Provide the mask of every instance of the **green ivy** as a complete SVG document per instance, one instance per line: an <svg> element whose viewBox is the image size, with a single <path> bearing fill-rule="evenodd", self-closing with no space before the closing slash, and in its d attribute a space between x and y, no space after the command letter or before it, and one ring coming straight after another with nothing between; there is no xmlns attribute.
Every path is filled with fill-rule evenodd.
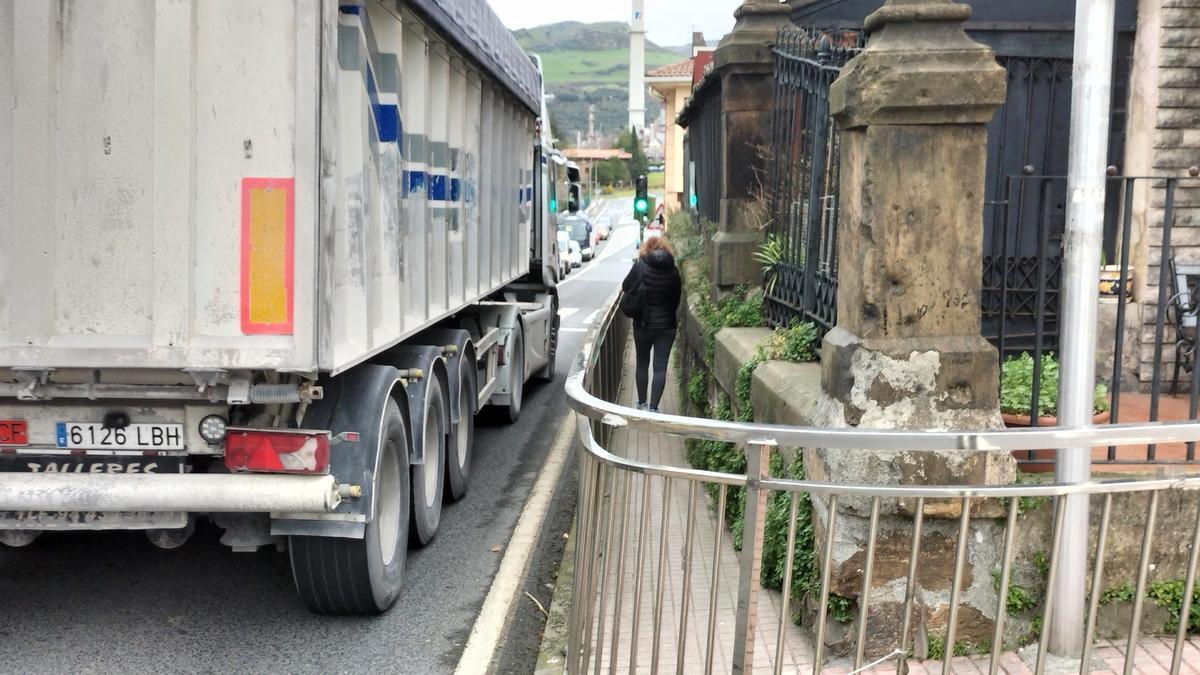
<svg viewBox="0 0 1200 675"><path fill-rule="evenodd" d="M1015 615L1025 611L1035 608L1037 604L1037 600L1032 593L1023 587L1010 582L1006 598L1006 612L1010 615ZM993 588L998 592L1000 588L1001 572L997 570L992 571L993 583Z"/></svg>
<svg viewBox="0 0 1200 675"><path fill-rule="evenodd" d="M709 412L709 375L703 368L696 368L686 385L686 400L689 404L692 413L699 416L707 416Z"/></svg>
<svg viewBox="0 0 1200 675"><path fill-rule="evenodd" d="M851 608L853 604L853 599L830 593L828 599L827 605L828 611L828 617L839 623L846 624L850 623L854 618Z"/></svg>
<svg viewBox="0 0 1200 675"><path fill-rule="evenodd" d="M1051 498L1047 496L1018 497L1017 512L1019 516L1023 516L1028 513L1038 509L1047 504L1051 503ZM1015 483L1019 485L1021 484L1040 483L1034 474L1017 473ZM998 499L1000 503L1007 508L1010 502L1008 497Z"/></svg>
<svg viewBox="0 0 1200 675"><path fill-rule="evenodd" d="M752 398L752 390L753 374L755 370L765 359L765 355L761 347L757 354L739 368L736 379L735 390L738 412L738 420L742 422L754 422L754 417Z"/></svg>
<svg viewBox="0 0 1200 675"><path fill-rule="evenodd" d="M1168 611L1169 617L1163 630L1169 633L1177 631L1182 611L1185 581L1181 579L1155 581L1147 588L1146 595L1155 605ZM1136 596L1136 587L1127 583L1106 590L1100 595L1099 604L1105 605L1115 602L1132 602ZM1192 604L1189 610L1187 633L1200 633L1200 583L1193 590Z"/></svg>
<svg viewBox="0 0 1200 675"><path fill-rule="evenodd" d="M695 309L705 341L706 362L714 363L716 333L722 328L737 327L761 327L767 324L763 307L764 295L761 289L749 289L743 286L738 287L730 294L715 304L709 300L706 285L707 279L696 279L684 285L695 285L697 292Z"/></svg>
<svg viewBox="0 0 1200 675"><path fill-rule="evenodd" d="M817 329L813 323L797 323L786 329L777 329L757 348L755 356L741 366L738 371L735 384L735 395L737 403L739 421L751 422L755 419L752 404L752 392L753 374L756 368L765 361L776 360L796 362L811 362L817 360Z"/></svg>
<svg viewBox="0 0 1200 675"><path fill-rule="evenodd" d="M1136 593L1135 587L1131 584L1123 584L1123 585L1105 590L1101 595L1099 601L1100 605L1106 605L1115 601L1131 601L1134 597Z"/></svg>
<svg viewBox="0 0 1200 675"><path fill-rule="evenodd" d="M1173 632L1178 629L1181 616L1184 593L1185 580L1158 581L1150 585L1146 595L1158 606L1168 610L1171 618L1167 622L1164 628L1166 632ZM1193 588L1192 595L1192 603L1189 609L1187 632L1191 633L1200 632L1200 588Z"/></svg>
<svg viewBox="0 0 1200 675"><path fill-rule="evenodd" d="M1045 552L1043 551L1036 551L1032 561L1034 566L1044 580L1048 579L1050 570L1050 562Z"/></svg>
<svg viewBox="0 0 1200 675"><path fill-rule="evenodd" d="M716 303L712 302L703 246L712 233L712 225L680 212L671 217L667 234L683 271L684 294L691 297L704 341L707 364L713 364L716 332L725 327L760 327L766 325L763 290L739 287ZM734 393L740 422L753 420L751 392L754 369L765 360L807 362L817 360L818 333L814 324L802 323L775 331L758 350L755 357L739 369ZM798 496L791 594L797 608L801 601L820 592L810 498L806 493ZM765 521L761 580L765 587L781 590L785 567L790 494L776 491L769 496ZM688 463L701 470L745 474L746 462L744 451L734 444L691 439L686 442ZM703 367L694 368L685 383L681 377L681 393L693 411L722 421L734 418L729 396L718 390L715 402L710 406L711 375ZM745 489L732 487L727 490L725 518L735 548L740 550L744 540ZM803 479L806 474L799 453L787 467L777 450L770 455L770 474L775 477ZM850 622L853 600L831 594L828 605L831 619ZM717 504L719 488L710 484L707 493L713 505Z"/></svg>
<svg viewBox="0 0 1200 675"><path fill-rule="evenodd" d="M703 220L695 218L686 211L678 211L671 216L668 222L667 237L675 250L676 260L681 263L703 257L705 242L716 228L713 224Z"/></svg>

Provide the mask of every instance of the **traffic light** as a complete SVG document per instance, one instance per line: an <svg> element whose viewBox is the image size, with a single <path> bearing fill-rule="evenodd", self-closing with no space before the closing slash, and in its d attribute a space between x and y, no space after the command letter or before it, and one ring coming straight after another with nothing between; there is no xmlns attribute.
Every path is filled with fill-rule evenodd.
<svg viewBox="0 0 1200 675"><path fill-rule="evenodd" d="M647 192L647 180L644 175L640 175L636 178L635 187L634 212L637 218L647 215L649 207L649 202Z"/></svg>

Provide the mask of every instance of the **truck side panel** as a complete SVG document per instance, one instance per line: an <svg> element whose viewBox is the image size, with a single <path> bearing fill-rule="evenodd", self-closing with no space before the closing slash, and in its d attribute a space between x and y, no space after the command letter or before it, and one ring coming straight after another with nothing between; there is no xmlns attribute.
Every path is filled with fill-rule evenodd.
<svg viewBox="0 0 1200 675"><path fill-rule="evenodd" d="M0 176L0 365L60 368L204 369L342 372L528 274L536 113L418 14L378 0L193 0L162 5L151 0L74 1L5 3L0 8L0 147L13 162Z"/></svg>
<svg viewBox="0 0 1200 675"><path fill-rule="evenodd" d="M345 0L339 5L337 107L323 112L337 117L338 145L332 166L336 177L324 197L338 203L324 263L332 272L327 291L330 328L320 361L322 370L340 372L504 287L529 272L532 205L531 174L535 117L415 14L374 0L362 3Z"/></svg>
<svg viewBox="0 0 1200 675"><path fill-rule="evenodd" d="M4 365L73 367L250 367L310 371L316 364L312 330L312 287L297 283L289 300L295 329L287 334L247 335L243 330L241 280L243 225L242 178L288 179L292 185L293 265L302 270L314 262L315 189L316 86L319 17L316 0L210 0L162 4L150 1L96 0L87 2L4 3L0 10L0 100L0 147L6 168L0 176L0 358Z"/></svg>

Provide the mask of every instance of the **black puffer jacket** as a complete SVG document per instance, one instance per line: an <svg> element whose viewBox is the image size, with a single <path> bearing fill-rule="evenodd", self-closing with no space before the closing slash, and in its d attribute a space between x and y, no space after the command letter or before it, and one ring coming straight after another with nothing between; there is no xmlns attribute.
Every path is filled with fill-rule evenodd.
<svg viewBox="0 0 1200 675"><path fill-rule="evenodd" d="M640 270L645 300L645 306L637 327L648 330L660 330L675 329L677 325L677 312L681 295L681 280L672 255L666 251L661 249L652 251L635 264L623 282L623 289L628 292L634 285Z"/></svg>

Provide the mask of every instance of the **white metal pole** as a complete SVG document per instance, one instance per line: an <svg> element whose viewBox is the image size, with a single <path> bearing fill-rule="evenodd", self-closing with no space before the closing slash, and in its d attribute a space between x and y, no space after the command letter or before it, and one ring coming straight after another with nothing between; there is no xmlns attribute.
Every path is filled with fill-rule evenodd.
<svg viewBox="0 0 1200 675"><path fill-rule="evenodd" d="M1061 318L1059 424L1074 427L1090 424L1093 412L1098 291L1105 198L1105 183L1110 110L1115 0L1076 0L1070 139L1067 190L1067 212ZM1085 583L1088 557L1088 499L1082 495L1067 498L1060 562L1056 567L1052 618L1047 616L1046 629L1050 631L1048 651L1058 655L1076 657L1082 654L1086 595ZM1090 479L1090 447L1059 450L1054 476L1059 483L1085 482Z"/></svg>

